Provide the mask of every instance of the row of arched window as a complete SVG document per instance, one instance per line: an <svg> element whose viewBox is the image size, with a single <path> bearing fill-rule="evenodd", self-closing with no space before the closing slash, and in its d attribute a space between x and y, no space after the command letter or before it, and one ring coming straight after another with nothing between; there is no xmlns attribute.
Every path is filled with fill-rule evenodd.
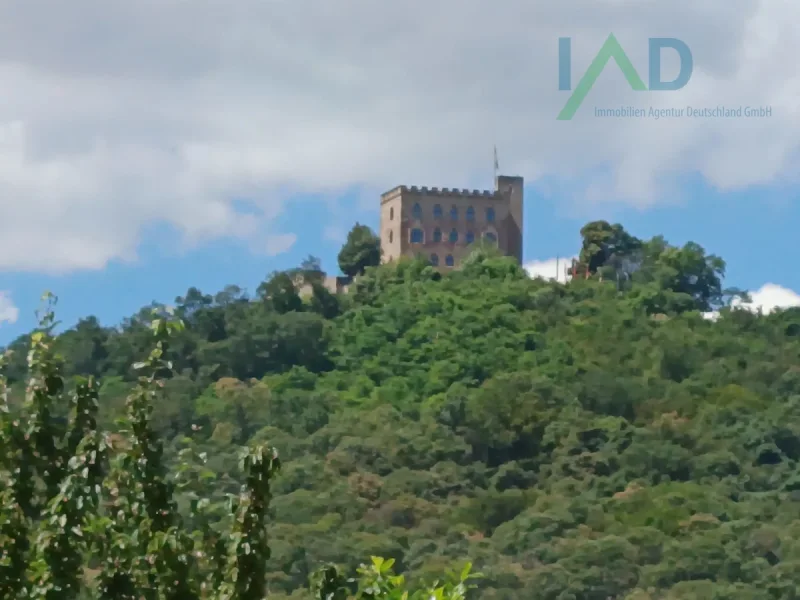
<svg viewBox="0 0 800 600"><path fill-rule="evenodd" d="M422 206L417 202L412 209L412 217L416 220L422 220L423 216ZM441 204L436 204L433 208L433 215L435 219L443 219L443 210ZM495 221L495 209L492 207L486 207L486 221L491 223ZM471 206L466 209L466 222L474 222L475 218L475 209ZM458 221L459 217L459 211L457 206L453 205L450 210L450 217L452 221ZM394 220L394 207L390 208L389 219Z"/></svg>
<svg viewBox="0 0 800 600"><path fill-rule="evenodd" d="M458 230L454 229L450 231L448 238L450 243L457 243L459 238ZM433 242L437 243L442 241L442 231L438 228L436 228L433 233ZM470 231L466 235L466 242L470 243L474 242L474 233Z"/></svg>
<svg viewBox="0 0 800 600"><path fill-rule="evenodd" d="M445 265L449 267L454 267L454 257L451 255L447 255L445 258ZM430 259L431 265L435 266L439 266L439 256L436 254L431 254Z"/></svg>
<svg viewBox="0 0 800 600"><path fill-rule="evenodd" d="M422 220L423 216L422 206L417 202L412 209L412 218L416 220ZM433 215L435 219L443 219L443 208L439 203L433 206ZM466 209L465 215L467 222L474 222L475 218L475 209L471 206ZM495 222L495 211L493 207L486 207L486 222ZM453 205L450 210L450 219L457 222L459 218L459 210L457 206Z"/></svg>
<svg viewBox="0 0 800 600"><path fill-rule="evenodd" d="M413 228L410 232L410 242L413 244L419 244L424 243L424 231L419 228ZM433 243L441 243L443 238L441 229L438 228L433 231ZM459 241L459 232L454 228L449 234L448 241L455 244ZM486 242L497 243L497 235L491 232L487 232L482 236ZM475 240L475 235L473 231L467 231L465 238L466 244L472 244ZM390 242L392 241L390 236Z"/></svg>

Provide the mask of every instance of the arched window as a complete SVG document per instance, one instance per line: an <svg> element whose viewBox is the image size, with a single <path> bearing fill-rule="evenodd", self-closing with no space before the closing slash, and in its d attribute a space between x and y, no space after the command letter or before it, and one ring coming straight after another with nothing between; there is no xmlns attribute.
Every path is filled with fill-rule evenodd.
<svg viewBox="0 0 800 600"><path fill-rule="evenodd" d="M453 205L450 210L450 216L451 220L456 221L458 220L458 210L457 206Z"/></svg>
<svg viewBox="0 0 800 600"><path fill-rule="evenodd" d="M487 222L491 222L490 223L495 221L495 212L494 208L490 207L486 209L486 218Z"/></svg>
<svg viewBox="0 0 800 600"><path fill-rule="evenodd" d="M439 219L443 218L443 210L441 205L440 204L436 204L433 209L433 214L434 218Z"/></svg>
<svg viewBox="0 0 800 600"><path fill-rule="evenodd" d="M416 244L424 242L424 234L423 230L418 228L413 228L410 233L410 242Z"/></svg>
<svg viewBox="0 0 800 600"><path fill-rule="evenodd" d="M413 206L412 213L412 217L417 220L421 220L422 218L422 209L419 203L417 203Z"/></svg>
<svg viewBox="0 0 800 600"><path fill-rule="evenodd" d="M470 231L468 231L466 235L466 243L471 245L474 241L475 237L474 232Z"/></svg>
<svg viewBox="0 0 800 600"><path fill-rule="evenodd" d="M475 218L475 213L474 208L471 206L467 208L466 213L466 220L469 222L474 222Z"/></svg>
<svg viewBox="0 0 800 600"><path fill-rule="evenodd" d="M390 229L388 237L389 243L392 243L393 241L393 231L391 230Z"/></svg>
<svg viewBox="0 0 800 600"><path fill-rule="evenodd" d="M436 228L433 233L433 242L438 243L442 241L442 233L440 229Z"/></svg>
<svg viewBox="0 0 800 600"><path fill-rule="evenodd" d="M439 258L437 254L431 254L430 259L430 264L434 266L438 266L439 264Z"/></svg>
<svg viewBox="0 0 800 600"><path fill-rule="evenodd" d="M456 243L458 240L458 236L459 238L458 232L456 229L452 229L449 235L449 239L450 243Z"/></svg>
<svg viewBox="0 0 800 600"><path fill-rule="evenodd" d="M446 261L446 266L450 267L454 266L454 259L452 255L447 255L446 258L445 263Z"/></svg>
<svg viewBox="0 0 800 600"><path fill-rule="evenodd" d="M497 237L494 233L490 232L488 232L484 235L484 239L488 242L493 243L497 243Z"/></svg>
<svg viewBox="0 0 800 600"><path fill-rule="evenodd" d="M390 207L389 220L393 220L394 216L394 208L392 207Z"/></svg>

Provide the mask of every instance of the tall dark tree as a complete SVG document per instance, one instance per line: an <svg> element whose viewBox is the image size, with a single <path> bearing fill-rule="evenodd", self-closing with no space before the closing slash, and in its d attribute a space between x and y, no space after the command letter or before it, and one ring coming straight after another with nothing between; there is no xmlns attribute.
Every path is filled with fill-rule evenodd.
<svg viewBox="0 0 800 600"><path fill-rule="evenodd" d="M298 311L302 310L303 304L297 290L293 274L285 272L275 272L268 279L259 286L258 291L259 296L278 313L282 314L294 311Z"/></svg>
<svg viewBox="0 0 800 600"><path fill-rule="evenodd" d="M714 255L707 254L703 247L694 242L689 242L679 248L667 245L657 256L655 267L660 285L664 288L691 298L697 310L708 311L723 304L724 291L722 281L724 277L726 265L722 259Z"/></svg>
<svg viewBox="0 0 800 600"><path fill-rule="evenodd" d="M312 294L310 302L312 310L327 319L332 319L339 315L340 309L340 304L336 295L332 293L321 284L316 282L312 284Z"/></svg>
<svg viewBox="0 0 800 600"><path fill-rule="evenodd" d="M324 282L325 275L321 264L321 260L317 257L310 255L303 260L298 268L293 271L292 275L296 278L297 282L306 285L320 285Z"/></svg>
<svg viewBox="0 0 800 600"><path fill-rule="evenodd" d="M631 270L635 268L636 254L641 247L641 241L631 235L619 224L611 224L606 221L595 221L587 224L581 229L582 245L580 256L580 262L583 267L588 269L590 273L595 273L603 267L607 266L616 269Z"/></svg>
<svg viewBox="0 0 800 600"><path fill-rule="evenodd" d="M347 239L338 256L339 267L344 274L351 277L361 274L368 267L379 266L381 258L380 238L368 227L357 223L348 234Z"/></svg>

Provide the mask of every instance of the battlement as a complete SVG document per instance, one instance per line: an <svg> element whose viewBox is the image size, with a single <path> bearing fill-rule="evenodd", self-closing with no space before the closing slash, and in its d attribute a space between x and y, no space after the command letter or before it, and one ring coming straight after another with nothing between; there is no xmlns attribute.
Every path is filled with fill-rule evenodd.
<svg viewBox="0 0 800 600"><path fill-rule="evenodd" d="M450 197L487 198L499 196L498 192L487 190L448 188L409 186L401 185L390 190L381 195L381 203L394 199L404 194L413 195Z"/></svg>

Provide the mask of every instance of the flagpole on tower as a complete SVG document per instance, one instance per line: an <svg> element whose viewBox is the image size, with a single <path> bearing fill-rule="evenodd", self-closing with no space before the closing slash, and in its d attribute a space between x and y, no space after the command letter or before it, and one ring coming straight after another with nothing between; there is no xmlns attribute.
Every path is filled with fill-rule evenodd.
<svg viewBox="0 0 800 600"><path fill-rule="evenodd" d="M494 174L495 188L497 185L497 181L499 166L498 158L497 149L496 145L494 145Z"/></svg>

